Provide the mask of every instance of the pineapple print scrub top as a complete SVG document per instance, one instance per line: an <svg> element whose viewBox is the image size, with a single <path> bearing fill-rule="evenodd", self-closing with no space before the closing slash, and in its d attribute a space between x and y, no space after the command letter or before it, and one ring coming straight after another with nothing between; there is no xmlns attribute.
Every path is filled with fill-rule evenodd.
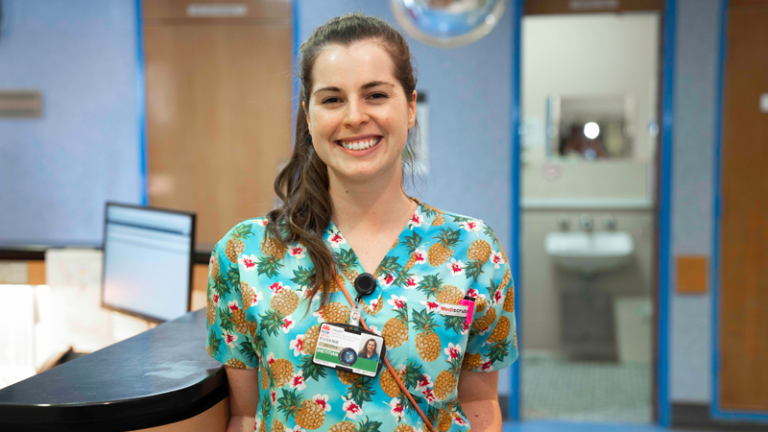
<svg viewBox="0 0 768 432"><path fill-rule="evenodd" d="M350 306L336 283L329 289L334 293L329 303L319 310L319 301L305 298L314 268L302 244L282 245L264 237L266 218L254 218L238 224L214 247L209 265L207 350L210 355L226 365L237 368L260 368L260 400L255 423L257 431L407 432L428 430L385 366L374 379L319 366L312 362L321 322L348 323ZM375 272L378 284L374 293L365 297L360 306L362 319L386 340L388 359L420 407L438 431L465 432L471 428L456 396L460 371L492 372L510 366L518 357L513 283L506 257L494 232L483 221L442 211L419 202L417 209ZM340 271L337 279L355 299L354 280L364 269L340 231L331 222L324 236ZM473 324L466 326L464 317L441 316L439 304L456 304L467 295L476 300Z"/></svg>

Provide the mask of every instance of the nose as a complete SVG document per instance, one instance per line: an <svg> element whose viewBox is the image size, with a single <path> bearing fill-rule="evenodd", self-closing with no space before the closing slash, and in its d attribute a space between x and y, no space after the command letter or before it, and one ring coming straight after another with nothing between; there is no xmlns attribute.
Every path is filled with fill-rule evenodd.
<svg viewBox="0 0 768 432"><path fill-rule="evenodd" d="M345 110L344 125L351 129L357 129L368 122L370 117L365 108L365 106L358 101L353 100L348 103Z"/></svg>

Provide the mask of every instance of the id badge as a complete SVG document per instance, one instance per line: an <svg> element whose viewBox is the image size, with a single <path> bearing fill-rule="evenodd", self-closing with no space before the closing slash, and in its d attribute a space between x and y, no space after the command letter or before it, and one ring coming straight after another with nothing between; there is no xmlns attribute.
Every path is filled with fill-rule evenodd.
<svg viewBox="0 0 768 432"><path fill-rule="evenodd" d="M370 331L354 326L339 324L322 323L320 330L313 361L316 364L364 376L373 377L377 376L381 369L386 352L386 348L383 338Z"/></svg>

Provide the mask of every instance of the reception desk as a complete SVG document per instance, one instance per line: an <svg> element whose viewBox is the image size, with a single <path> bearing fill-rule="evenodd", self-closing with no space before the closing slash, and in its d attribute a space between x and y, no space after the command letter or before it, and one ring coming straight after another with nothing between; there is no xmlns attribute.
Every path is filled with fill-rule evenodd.
<svg viewBox="0 0 768 432"><path fill-rule="evenodd" d="M223 366L208 355L205 349L206 335L205 310L201 309L160 325L136 336L74 360L0 390L0 431L130 431L146 429L153 431L225 431L229 414L227 395L228 387Z"/></svg>

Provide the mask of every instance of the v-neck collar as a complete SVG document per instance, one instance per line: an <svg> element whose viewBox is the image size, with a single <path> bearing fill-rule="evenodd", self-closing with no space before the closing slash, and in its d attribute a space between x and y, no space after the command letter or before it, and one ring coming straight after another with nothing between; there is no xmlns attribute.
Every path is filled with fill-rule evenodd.
<svg viewBox="0 0 768 432"><path fill-rule="evenodd" d="M374 272L378 287L384 291L395 283L403 271L403 268L413 254L404 249L402 254L394 254L393 251L398 247L405 244L408 239L420 239L419 245L414 252L420 251L426 253L422 248L434 216L428 217L426 213L427 206L416 198L408 197L417 204L416 209L409 220L399 234L397 238L397 243L393 245L379 264ZM324 236L324 240L331 250L338 265L340 259L346 258L354 263L352 270L361 273L366 272L358 257L335 224L330 220ZM343 272L346 287L354 289L354 280L348 280L348 272Z"/></svg>

